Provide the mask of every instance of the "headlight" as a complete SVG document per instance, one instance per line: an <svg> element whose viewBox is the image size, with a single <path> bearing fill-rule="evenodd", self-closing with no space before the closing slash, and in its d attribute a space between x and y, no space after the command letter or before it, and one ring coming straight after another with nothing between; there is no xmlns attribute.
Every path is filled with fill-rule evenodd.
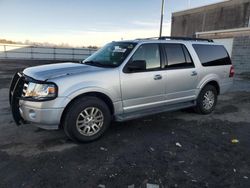
<svg viewBox="0 0 250 188"><path fill-rule="evenodd" d="M47 100L55 98L57 95L57 89L56 85L51 83L46 84L34 83L30 82L27 84L25 84L24 89L23 97L25 98L29 98L37 100Z"/></svg>

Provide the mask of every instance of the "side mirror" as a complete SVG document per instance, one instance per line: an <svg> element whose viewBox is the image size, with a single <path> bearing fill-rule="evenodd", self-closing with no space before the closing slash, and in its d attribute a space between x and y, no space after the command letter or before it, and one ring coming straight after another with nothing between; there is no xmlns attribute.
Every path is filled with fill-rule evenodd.
<svg viewBox="0 0 250 188"><path fill-rule="evenodd" d="M133 72L142 71L146 70L146 61L144 60L137 60L130 62L127 67L127 69L129 72Z"/></svg>

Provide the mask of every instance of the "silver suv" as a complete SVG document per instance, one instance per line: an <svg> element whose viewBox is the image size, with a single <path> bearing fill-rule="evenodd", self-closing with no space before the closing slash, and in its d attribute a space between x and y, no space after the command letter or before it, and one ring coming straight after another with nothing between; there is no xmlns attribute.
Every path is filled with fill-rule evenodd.
<svg viewBox="0 0 250 188"><path fill-rule="evenodd" d="M112 120L119 121L124 121L157 113L192 107L200 114L209 114L214 110L217 100L217 96L227 91L231 86L233 82L234 70L229 55L223 46L210 40L190 38L163 37L156 39L140 39L128 41L111 42L80 63L60 63L27 68L22 72L16 73L11 83L9 96L12 113L17 125L31 123L45 129L56 129L63 128L67 136L73 140L83 142L95 140L103 134Z"/></svg>

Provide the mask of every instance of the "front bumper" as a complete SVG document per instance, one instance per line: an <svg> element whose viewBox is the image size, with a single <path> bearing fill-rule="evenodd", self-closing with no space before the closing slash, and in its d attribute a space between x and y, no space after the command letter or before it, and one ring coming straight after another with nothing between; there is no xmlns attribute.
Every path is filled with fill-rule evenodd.
<svg viewBox="0 0 250 188"><path fill-rule="evenodd" d="M18 125L30 123L33 123L39 127L46 129L58 129L63 111L70 100L66 97L58 97L52 100L48 101L31 101L25 100L20 96L22 96L23 86L25 81L25 77L21 73L17 73L13 78L11 83L9 95L9 99L12 113L14 121Z"/></svg>
<svg viewBox="0 0 250 188"><path fill-rule="evenodd" d="M27 122L33 123L34 124L39 127L46 129L58 129L59 127L60 121L64 108L59 108L45 109L41 109L28 106L23 103L27 102L28 101L20 101L20 105L19 110L21 117Z"/></svg>

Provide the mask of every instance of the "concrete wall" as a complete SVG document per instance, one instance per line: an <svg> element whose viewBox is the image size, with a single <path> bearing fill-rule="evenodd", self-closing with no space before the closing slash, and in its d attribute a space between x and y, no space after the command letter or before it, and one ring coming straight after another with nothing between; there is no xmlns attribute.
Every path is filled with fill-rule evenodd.
<svg viewBox="0 0 250 188"><path fill-rule="evenodd" d="M14 44L0 44L0 59L5 59L3 60L12 59L19 59L40 60L71 60L76 61L85 59L96 51L95 49L83 48L62 48L44 47Z"/></svg>
<svg viewBox="0 0 250 188"><path fill-rule="evenodd" d="M211 5L184 11L173 13L172 18L172 23L171 36L179 36L194 37L196 32L210 31L215 30L231 29L234 28L247 27L249 26L250 8L250 0L231 0L231 1L219 3Z"/></svg>
<svg viewBox="0 0 250 188"><path fill-rule="evenodd" d="M238 73L250 72L250 36L245 36L243 37L236 37L234 38L232 54L232 61L234 65L237 74Z"/></svg>

